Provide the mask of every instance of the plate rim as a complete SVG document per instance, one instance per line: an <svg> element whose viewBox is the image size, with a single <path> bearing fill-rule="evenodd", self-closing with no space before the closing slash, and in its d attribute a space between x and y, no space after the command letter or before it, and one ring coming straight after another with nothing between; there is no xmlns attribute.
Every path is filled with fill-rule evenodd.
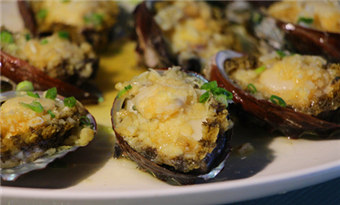
<svg viewBox="0 0 340 205"><path fill-rule="evenodd" d="M1 186L1 195L3 199L10 198L20 199L59 200L69 200L73 201L94 200L137 200L141 202L140 200L157 200L181 196L178 200L188 199L194 195L211 198L212 195L225 193L223 197L216 199L216 202L233 202L262 197L284 192L290 191L311 185L327 181L335 178L340 177L340 159L334 161L311 167L282 173L265 176L261 176L254 178L249 178L227 181L202 184L179 186L170 186L159 189L155 188L150 188L143 190L118 190L98 189L92 190L88 189L80 190L72 190L72 186L67 188L59 189L29 188L19 187ZM228 196L242 189L242 197L235 195L232 197ZM258 189L259 186L265 189ZM224 192L229 191L228 195ZM253 191L257 189L258 193Z"/></svg>

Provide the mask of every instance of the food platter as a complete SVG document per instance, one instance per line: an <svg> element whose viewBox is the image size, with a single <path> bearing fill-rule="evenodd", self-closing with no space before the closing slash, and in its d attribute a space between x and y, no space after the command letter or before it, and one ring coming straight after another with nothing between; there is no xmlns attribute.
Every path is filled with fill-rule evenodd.
<svg viewBox="0 0 340 205"><path fill-rule="evenodd" d="M137 66L137 59L134 42L124 41L117 49L116 53L109 53L101 56L101 63L95 82L103 92L104 102L98 105L91 105L86 107L97 119L98 133L93 141L86 147L82 148L51 164L46 169L34 171L22 176L13 182L1 181L1 203L8 204L108 204L217 204L241 201L286 192L340 177L340 139L317 139L313 138L297 139L289 139L283 136L278 136L251 125L236 125L233 136L232 144L234 151L228 159L225 169L211 182L203 184L176 186L169 185L138 169L136 164L126 159L113 159L114 149L114 134L111 127L110 112L114 98L117 94L114 85L119 82L128 80L146 70ZM248 153L241 153L239 148L246 143L250 144L254 149ZM8 13L14 7L9 6Z"/></svg>

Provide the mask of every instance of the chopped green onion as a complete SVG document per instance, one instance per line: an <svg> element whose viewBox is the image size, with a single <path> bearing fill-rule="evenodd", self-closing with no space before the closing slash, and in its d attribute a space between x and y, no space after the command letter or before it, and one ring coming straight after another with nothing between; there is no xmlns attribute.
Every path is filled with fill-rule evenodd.
<svg viewBox="0 0 340 205"><path fill-rule="evenodd" d="M130 85L126 86L125 85L124 89L123 89L120 91L119 92L117 95L117 98L119 98L123 95L129 90L132 89L132 86Z"/></svg>
<svg viewBox="0 0 340 205"><path fill-rule="evenodd" d="M8 43L14 43L14 39L11 33L7 31L1 31L0 34L1 38L1 42Z"/></svg>
<svg viewBox="0 0 340 205"><path fill-rule="evenodd" d="M34 98L40 98L40 97L38 93L34 93L31 91L27 91L27 95Z"/></svg>
<svg viewBox="0 0 340 205"><path fill-rule="evenodd" d="M210 95L209 91L207 91L201 95L199 99L200 104L201 103L204 103L209 99Z"/></svg>
<svg viewBox="0 0 340 205"><path fill-rule="evenodd" d="M44 39L39 42L41 43L39 44L44 45L48 43L48 40L46 39Z"/></svg>
<svg viewBox="0 0 340 205"><path fill-rule="evenodd" d="M71 1L69 0L61 0L62 3L69 3Z"/></svg>
<svg viewBox="0 0 340 205"><path fill-rule="evenodd" d="M261 22L263 18L263 16L258 12L254 12L252 15L251 19L254 24L258 24L261 23Z"/></svg>
<svg viewBox="0 0 340 205"><path fill-rule="evenodd" d="M100 103L104 102L104 98L103 97L99 97L98 100L99 104Z"/></svg>
<svg viewBox="0 0 340 205"><path fill-rule="evenodd" d="M19 83L16 88L16 91L33 91L34 89L32 82L28 81L23 81Z"/></svg>
<svg viewBox="0 0 340 205"><path fill-rule="evenodd" d="M35 101L30 104L28 104L21 102L20 103L21 105L34 111L38 113L42 113L44 110L42 106L39 102Z"/></svg>
<svg viewBox="0 0 340 205"><path fill-rule="evenodd" d="M52 87L54 88L51 88L46 91L45 98L46 98L50 99L55 100L55 99L57 95L57 91L56 87Z"/></svg>
<svg viewBox="0 0 340 205"><path fill-rule="evenodd" d="M266 66L264 64L263 66L256 68L255 71L256 74L259 74L266 70Z"/></svg>
<svg viewBox="0 0 340 205"><path fill-rule="evenodd" d="M64 99L64 105L68 107L74 107L76 104L76 99L72 96L73 97L68 97Z"/></svg>
<svg viewBox="0 0 340 205"><path fill-rule="evenodd" d="M81 116L80 119L80 125L83 126L91 126L89 127L93 128L93 125L90 119L86 116Z"/></svg>
<svg viewBox="0 0 340 205"><path fill-rule="evenodd" d="M91 24L95 26L98 26L102 24L103 20L103 16L102 14L94 13L92 14L91 14L84 16L84 20L86 24Z"/></svg>
<svg viewBox="0 0 340 205"><path fill-rule="evenodd" d="M277 55L281 58L285 57L286 55L283 51L279 50L276 50Z"/></svg>
<svg viewBox="0 0 340 205"><path fill-rule="evenodd" d="M55 114L50 110L46 111L48 112L49 115L50 113L51 118L55 118Z"/></svg>
<svg viewBox="0 0 340 205"><path fill-rule="evenodd" d="M311 24L315 21L314 20L313 18L303 17L299 17L297 24L298 22L298 24L302 23L307 24Z"/></svg>
<svg viewBox="0 0 340 205"><path fill-rule="evenodd" d="M218 87L217 82L215 81L210 81L212 82L204 83L201 87L201 89L208 90L210 90L214 88Z"/></svg>
<svg viewBox="0 0 340 205"><path fill-rule="evenodd" d="M47 15L48 11L46 9L42 9L38 11L37 14L37 18L41 20L45 19Z"/></svg>
<svg viewBox="0 0 340 205"><path fill-rule="evenodd" d="M218 85L216 81L213 81L206 83L201 86L201 89L208 90L204 94L200 96L199 101L199 102L203 103L207 101L210 95L209 92L211 92L212 93L216 100L228 106L228 100L230 100L233 98L233 94L225 89L223 88L218 87Z"/></svg>
<svg viewBox="0 0 340 205"><path fill-rule="evenodd" d="M217 95L219 96L215 96L215 99L219 102L223 104L227 107L228 107L228 99L226 95Z"/></svg>
<svg viewBox="0 0 340 205"><path fill-rule="evenodd" d="M250 93L255 94L257 91L256 87L251 83L249 85L248 83L247 89Z"/></svg>
<svg viewBox="0 0 340 205"><path fill-rule="evenodd" d="M132 109L136 111L137 109L135 105L134 106L133 104Z"/></svg>
<svg viewBox="0 0 340 205"><path fill-rule="evenodd" d="M31 38L30 34L28 33L24 35L26 36L25 37L26 41L29 41Z"/></svg>
<svg viewBox="0 0 340 205"><path fill-rule="evenodd" d="M69 32L65 31L59 31L58 34L59 37L63 39L69 39Z"/></svg>
<svg viewBox="0 0 340 205"><path fill-rule="evenodd" d="M282 107L286 107L286 103L285 102L282 98L275 95L271 95L270 100L271 102L278 105Z"/></svg>

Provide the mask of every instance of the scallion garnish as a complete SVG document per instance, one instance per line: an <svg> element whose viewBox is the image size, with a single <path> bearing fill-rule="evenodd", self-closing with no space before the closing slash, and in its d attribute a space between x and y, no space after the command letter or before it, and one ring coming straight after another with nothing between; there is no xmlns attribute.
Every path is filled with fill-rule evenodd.
<svg viewBox="0 0 340 205"><path fill-rule="evenodd" d="M72 96L70 97L64 98L64 105L68 107L74 107L76 104L76 99Z"/></svg>
<svg viewBox="0 0 340 205"><path fill-rule="evenodd" d="M20 102L21 105L34 111L34 112L41 113L44 111L43 107L39 102L35 101L34 100L31 104L27 104L27 103Z"/></svg>
<svg viewBox="0 0 340 205"><path fill-rule="evenodd" d="M286 104L284 100L280 97L275 95L271 95L270 100L271 102L282 107L286 107Z"/></svg>
<svg viewBox="0 0 340 205"><path fill-rule="evenodd" d="M94 13L92 14L91 14L84 16L84 20L86 24L91 24L95 26L100 26L102 24L103 20L103 16L102 14Z"/></svg>
<svg viewBox="0 0 340 205"><path fill-rule="evenodd" d="M30 34L26 33L28 34L25 34L25 37L26 41L29 41L31 38Z"/></svg>
<svg viewBox="0 0 340 205"><path fill-rule="evenodd" d="M59 31L58 34L59 37L63 39L69 39L69 32L65 31Z"/></svg>
<svg viewBox="0 0 340 205"><path fill-rule="evenodd" d="M210 95L209 93L212 93L216 100L228 106L228 100L231 100L233 97L232 93L223 88L218 87L217 83L216 81L213 81L206 83L201 86L201 89L206 90L208 91L206 92L200 96L199 101L200 103L204 103L205 102L209 99Z"/></svg>
<svg viewBox="0 0 340 205"><path fill-rule="evenodd" d="M16 88L16 91L33 91L34 89L32 82L28 81L23 81L19 83Z"/></svg>
<svg viewBox="0 0 340 205"><path fill-rule="evenodd" d="M46 39L42 39L40 42L41 45L44 45L48 43L48 40Z"/></svg>
<svg viewBox="0 0 340 205"><path fill-rule="evenodd" d="M11 33L7 31L2 31L0 32L1 42L8 43L14 43L14 39Z"/></svg>
<svg viewBox="0 0 340 205"><path fill-rule="evenodd" d="M124 87L125 88L118 92L120 93L117 94L117 98L119 98L123 95L129 90L133 88L132 87L131 85L128 85Z"/></svg>
<svg viewBox="0 0 340 205"><path fill-rule="evenodd" d="M93 125L90 119L86 116L81 116L80 119L80 126L91 126L89 127L93 128Z"/></svg>
<svg viewBox="0 0 340 205"><path fill-rule="evenodd" d="M199 99L200 104L201 103L204 103L209 99L210 95L209 91L207 91L201 95Z"/></svg>
<svg viewBox="0 0 340 205"><path fill-rule="evenodd" d="M276 50L277 55L281 58L285 57L286 55L283 51L279 50Z"/></svg>
<svg viewBox="0 0 340 205"><path fill-rule="evenodd" d="M33 93L32 91L28 91L26 92L28 96L35 98L40 98L39 94L37 93Z"/></svg>
<svg viewBox="0 0 340 205"><path fill-rule="evenodd" d="M251 94L255 94L257 91L256 87L251 83L247 85L247 89Z"/></svg>
<svg viewBox="0 0 340 205"><path fill-rule="evenodd" d="M264 64L263 66L256 68L255 71L256 74L260 74L266 70L266 66Z"/></svg>
<svg viewBox="0 0 340 205"><path fill-rule="evenodd" d="M48 13L46 9L42 9L38 11L37 14L37 18L41 20L45 19L47 15L47 13Z"/></svg>
<svg viewBox="0 0 340 205"><path fill-rule="evenodd" d="M297 22L298 24L302 23L307 24L311 24L315 21L314 20L313 18L303 17L299 17L299 18Z"/></svg>
<svg viewBox="0 0 340 205"><path fill-rule="evenodd" d="M103 97L99 97L98 100L99 104L100 103L104 102L104 98Z"/></svg>
<svg viewBox="0 0 340 205"><path fill-rule="evenodd" d="M55 99L57 95L57 91L56 87L52 87L54 88L51 88L46 91L45 98L46 98L50 99L55 100Z"/></svg>
<svg viewBox="0 0 340 205"><path fill-rule="evenodd" d="M51 118L55 118L55 114L50 110L47 111L48 113L51 117Z"/></svg>
<svg viewBox="0 0 340 205"><path fill-rule="evenodd" d="M61 0L62 3L69 3L71 1L69 0Z"/></svg>

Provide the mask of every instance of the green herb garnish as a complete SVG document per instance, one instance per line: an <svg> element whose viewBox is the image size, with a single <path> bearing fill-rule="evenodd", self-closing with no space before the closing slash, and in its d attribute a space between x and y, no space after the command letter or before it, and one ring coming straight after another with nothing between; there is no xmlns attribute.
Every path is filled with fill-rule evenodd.
<svg viewBox="0 0 340 205"><path fill-rule="evenodd" d="M90 119L86 116L81 116L80 119L80 125L83 126L91 126L89 127L93 128L93 125Z"/></svg>
<svg viewBox="0 0 340 205"><path fill-rule="evenodd" d="M70 97L68 97L64 99L64 105L68 107L74 107L76 104L76 99L72 96Z"/></svg>
<svg viewBox="0 0 340 205"><path fill-rule="evenodd" d="M28 96L35 98L40 98L39 94L37 93L33 93L32 91L28 91L26 92Z"/></svg>
<svg viewBox="0 0 340 205"><path fill-rule="evenodd" d="M69 3L71 1L69 0L61 0L62 3Z"/></svg>
<svg viewBox="0 0 340 205"><path fill-rule="evenodd" d="M285 57L286 55L283 51L279 50L276 50L277 55L281 58Z"/></svg>
<svg viewBox="0 0 340 205"><path fill-rule="evenodd" d="M261 22L263 18L263 17L259 12L256 12L252 13L251 19L254 24L258 24L261 23Z"/></svg>
<svg viewBox="0 0 340 205"><path fill-rule="evenodd" d="M44 110L42 106L39 102L35 101L30 104L28 104L21 102L20 103L21 105L34 111L38 113L42 113Z"/></svg>
<svg viewBox="0 0 340 205"><path fill-rule="evenodd" d="M210 95L209 91L207 91L201 95L199 99L200 104L201 103L204 103L209 99Z"/></svg>
<svg viewBox="0 0 340 205"><path fill-rule="evenodd" d="M28 81L23 81L19 83L16 88L16 91L33 91L34 89L32 82Z"/></svg>
<svg viewBox="0 0 340 205"><path fill-rule="evenodd" d="M55 114L50 110L47 111L48 113L51 117L51 118L55 118Z"/></svg>
<svg viewBox="0 0 340 205"><path fill-rule="evenodd" d="M41 43L39 44L44 45L48 43L48 40L46 39L44 39L39 42Z"/></svg>
<svg viewBox="0 0 340 205"><path fill-rule="evenodd" d="M42 9L38 11L37 14L37 18L41 20L45 19L47 15L48 11L46 9Z"/></svg>
<svg viewBox="0 0 340 205"><path fill-rule="evenodd" d="M11 33L7 31L2 31L0 32L1 42L8 43L14 43L14 39Z"/></svg>
<svg viewBox="0 0 340 205"><path fill-rule="evenodd" d="M213 81L206 83L201 86L201 89L207 90L207 92L206 92L200 96L199 101L200 103L204 103L205 102L209 99L210 95L209 93L212 93L216 100L228 106L228 100L231 100L233 97L232 93L223 88L218 87L217 83L216 81Z"/></svg>
<svg viewBox="0 0 340 205"><path fill-rule="evenodd" d="M59 37L63 39L69 39L69 32L65 31L59 31L58 34Z"/></svg>
<svg viewBox="0 0 340 205"><path fill-rule="evenodd" d="M270 100L271 102L282 107L286 107L286 104L284 100L280 97L275 95L271 95Z"/></svg>
<svg viewBox="0 0 340 205"><path fill-rule="evenodd" d="M255 71L256 74L259 74L266 70L266 66L264 64L263 66L256 68Z"/></svg>
<svg viewBox="0 0 340 205"><path fill-rule="evenodd" d="M103 97L99 97L98 100L99 104L100 103L104 102L104 98Z"/></svg>
<svg viewBox="0 0 340 205"><path fill-rule="evenodd" d="M103 20L103 16L102 14L94 13L92 14L91 14L84 16L84 20L86 24L91 24L95 26L100 26L102 24Z"/></svg>
<svg viewBox="0 0 340 205"><path fill-rule="evenodd" d="M307 24L311 24L315 21L314 20L313 18L303 17L299 17L297 24L298 22L298 24L302 23Z"/></svg>
<svg viewBox="0 0 340 205"><path fill-rule="evenodd" d="M30 34L26 33L28 34L25 34L25 37L26 41L29 41L31 38Z"/></svg>
<svg viewBox="0 0 340 205"><path fill-rule="evenodd" d="M117 94L117 98L119 98L123 95L129 90L133 88L132 87L131 85L128 85L124 87L125 88L118 92L120 93Z"/></svg>
<svg viewBox="0 0 340 205"><path fill-rule="evenodd" d="M249 85L248 83L247 89L250 93L255 94L257 91L256 87L251 83Z"/></svg>
<svg viewBox="0 0 340 205"><path fill-rule="evenodd" d="M52 87L54 88L51 88L46 91L45 98L46 98L50 99L55 100L55 99L57 95L57 91L56 87Z"/></svg>

